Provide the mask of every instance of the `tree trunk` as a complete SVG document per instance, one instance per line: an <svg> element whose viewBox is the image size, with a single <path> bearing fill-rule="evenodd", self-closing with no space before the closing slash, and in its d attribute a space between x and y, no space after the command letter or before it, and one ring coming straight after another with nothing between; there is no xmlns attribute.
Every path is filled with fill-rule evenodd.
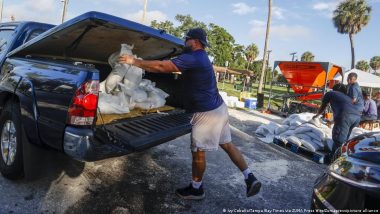
<svg viewBox="0 0 380 214"><path fill-rule="evenodd" d="M354 47L353 34L350 33L349 36L351 47L351 68L352 70L355 66L355 52Z"/></svg>
<svg viewBox="0 0 380 214"><path fill-rule="evenodd" d="M268 0L268 15L266 33L265 44L264 48L263 57L262 67L260 79L258 89L258 94L261 94L262 92L263 84L265 73L266 68L267 52L268 44L269 40L269 36L271 19L271 18L272 0Z"/></svg>

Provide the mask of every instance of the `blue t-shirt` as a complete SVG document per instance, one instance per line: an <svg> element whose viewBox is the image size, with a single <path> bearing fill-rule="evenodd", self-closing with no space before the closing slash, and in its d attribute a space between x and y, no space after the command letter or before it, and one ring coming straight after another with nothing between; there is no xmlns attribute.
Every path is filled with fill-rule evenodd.
<svg viewBox="0 0 380 214"><path fill-rule="evenodd" d="M359 112L362 112L364 108L364 100L362 95L362 91L358 83L352 83L354 84L350 84L348 90L348 96L352 98L352 99L356 99L355 106Z"/></svg>
<svg viewBox="0 0 380 214"><path fill-rule="evenodd" d="M337 91L330 91L325 94L322 101L324 103L330 103L330 105L332 109L334 117L334 120L340 119L340 118L344 117L345 114L354 114L359 116L361 112L357 110L357 109L353 103L351 98L345 94L341 92Z"/></svg>
<svg viewBox="0 0 380 214"><path fill-rule="evenodd" d="M200 49L192 52L182 54L175 58L171 60L178 68L182 72L183 78L183 83L185 95L184 104L186 111L191 112L203 112L213 110L219 107L223 102L221 97L217 88L217 84L212 64L211 63L205 50Z"/></svg>

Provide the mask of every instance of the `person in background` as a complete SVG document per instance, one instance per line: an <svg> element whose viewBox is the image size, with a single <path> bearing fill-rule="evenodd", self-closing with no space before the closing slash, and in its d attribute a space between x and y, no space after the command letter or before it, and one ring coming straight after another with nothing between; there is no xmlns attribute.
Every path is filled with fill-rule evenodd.
<svg viewBox="0 0 380 214"><path fill-rule="evenodd" d="M355 105L356 109L360 112L362 112L364 108L364 101L361 88L357 82L357 79L358 77L356 73L350 73L347 78L348 86L347 95L352 98L352 103Z"/></svg>
<svg viewBox="0 0 380 214"><path fill-rule="evenodd" d="M362 116L361 120L363 121L370 120L377 120L378 117L377 108L375 101L370 98L367 92L363 91L362 93L364 100L364 107Z"/></svg>
<svg viewBox="0 0 380 214"><path fill-rule="evenodd" d="M380 92L377 92L375 98L375 100L377 108L377 119L380 120Z"/></svg>
<svg viewBox="0 0 380 214"><path fill-rule="evenodd" d="M330 155L332 156L335 152L349 137L353 128L359 125L361 117L361 111L359 112L356 107L352 102L352 99L346 95L346 87L342 84L338 84L334 85L333 90L328 92L323 96L322 101L321 107L319 108L318 113L312 118L314 119L318 117L323 114L326 109L329 103L333 112L334 122L334 126L332 132L332 138L334 142Z"/></svg>

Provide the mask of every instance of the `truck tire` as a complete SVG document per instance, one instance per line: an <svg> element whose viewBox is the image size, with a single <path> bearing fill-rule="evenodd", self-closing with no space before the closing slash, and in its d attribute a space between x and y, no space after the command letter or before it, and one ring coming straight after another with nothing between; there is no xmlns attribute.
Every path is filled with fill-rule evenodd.
<svg viewBox="0 0 380 214"><path fill-rule="evenodd" d="M19 104L11 100L6 103L4 108L0 115L0 171L3 176L9 179L14 180L23 177L23 154L22 135L21 116Z"/></svg>

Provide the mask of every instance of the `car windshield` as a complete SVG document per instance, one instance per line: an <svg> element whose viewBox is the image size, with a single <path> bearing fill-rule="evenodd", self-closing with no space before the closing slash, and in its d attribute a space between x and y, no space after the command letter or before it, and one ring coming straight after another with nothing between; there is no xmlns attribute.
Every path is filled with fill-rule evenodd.
<svg viewBox="0 0 380 214"><path fill-rule="evenodd" d="M4 54L2 53L7 49L8 45L11 40L12 35L14 32L15 27L0 27L0 54Z"/></svg>

